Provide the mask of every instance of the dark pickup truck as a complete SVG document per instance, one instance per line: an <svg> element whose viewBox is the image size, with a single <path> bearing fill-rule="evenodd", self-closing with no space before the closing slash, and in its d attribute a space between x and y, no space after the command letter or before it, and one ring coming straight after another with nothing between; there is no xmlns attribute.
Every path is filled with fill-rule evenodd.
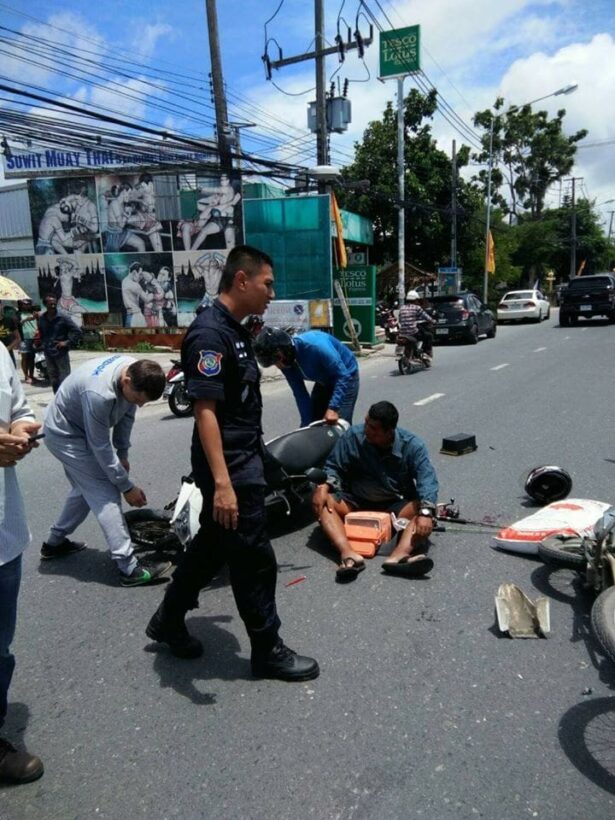
<svg viewBox="0 0 615 820"><path fill-rule="evenodd" d="M608 272L592 275L582 276L571 279L567 287L561 292L560 315L559 321L561 326L568 326L577 323L579 318L590 318L596 316L606 316L610 322L615 322L615 276Z"/></svg>

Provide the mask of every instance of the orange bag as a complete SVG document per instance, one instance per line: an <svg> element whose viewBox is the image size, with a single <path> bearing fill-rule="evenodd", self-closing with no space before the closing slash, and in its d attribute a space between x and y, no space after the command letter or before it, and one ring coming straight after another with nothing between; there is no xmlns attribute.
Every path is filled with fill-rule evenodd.
<svg viewBox="0 0 615 820"><path fill-rule="evenodd" d="M390 513L380 512L361 511L350 513L345 517L344 524L346 535L354 552L364 557L373 558L382 544L392 539L392 525Z"/></svg>

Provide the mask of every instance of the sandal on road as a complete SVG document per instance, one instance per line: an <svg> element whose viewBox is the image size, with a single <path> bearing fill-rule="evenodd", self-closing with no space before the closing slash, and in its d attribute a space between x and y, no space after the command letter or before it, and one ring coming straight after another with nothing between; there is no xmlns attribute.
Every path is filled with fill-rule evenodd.
<svg viewBox="0 0 615 820"><path fill-rule="evenodd" d="M336 581L339 583L346 583L355 580L359 573L365 569L365 562L361 559L357 559L352 557L344 558L336 571Z"/></svg>
<svg viewBox="0 0 615 820"><path fill-rule="evenodd" d="M425 555L421 555L416 557L402 557L398 562L387 561L383 562L382 569L385 573L401 577L415 578L423 576L433 569L434 563L432 559Z"/></svg>

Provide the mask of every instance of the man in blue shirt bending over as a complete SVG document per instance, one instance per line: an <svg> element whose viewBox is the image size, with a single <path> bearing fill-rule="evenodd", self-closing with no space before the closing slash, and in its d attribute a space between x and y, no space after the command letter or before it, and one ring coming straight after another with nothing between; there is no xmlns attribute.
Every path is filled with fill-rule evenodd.
<svg viewBox="0 0 615 820"><path fill-rule="evenodd" d="M260 366L267 367L275 365L282 371L292 390L299 410L302 427L321 419L333 425L341 418L352 424L352 416L359 392L359 371L355 355L333 336L322 331L312 330L292 337L286 331L265 326L254 342L254 351ZM310 396L304 381L315 382Z"/></svg>
<svg viewBox="0 0 615 820"><path fill-rule="evenodd" d="M339 553L340 561L335 577L338 582L352 581L365 567L364 559L353 550L344 530L344 516L353 511L384 511L409 520L409 525L401 532L395 548L382 565L383 572L406 577L419 577L432 570L433 562L424 552L423 547L432 532L438 492L438 481L424 442L411 432L397 427L398 411L388 400L371 405L363 424L353 426L337 441L324 466L328 482L316 487L312 499L313 510L325 534Z"/></svg>

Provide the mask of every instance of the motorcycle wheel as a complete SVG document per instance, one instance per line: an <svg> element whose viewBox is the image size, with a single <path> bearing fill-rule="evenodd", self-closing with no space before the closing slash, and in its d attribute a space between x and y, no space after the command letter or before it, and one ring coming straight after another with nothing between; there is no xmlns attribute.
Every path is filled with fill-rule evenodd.
<svg viewBox="0 0 615 820"><path fill-rule="evenodd" d="M192 415L193 411L193 407L191 399L188 396L186 392L185 386L180 384L175 386L175 387L169 395L168 400L169 407L173 414L179 417L187 417Z"/></svg>
<svg viewBox="0 0 615 820"><path fill-rule="evenodd" d="M594 602L591 612L591 621L593 632L600 643L606 655L615 663L615 587L611 586L601 592Z"/></svg>
<svg viewBox="0 0 615 820"><path fill-rule="evenodd" d="M412 374L412 364L410 359L407 356L403 355L398 359L398 368L401 375L407 375Z"/></svg>
<svg viewBox="0 0 615 820"><path fill-rule="evenodd" d="M538 544L538 553L544 562L575 570L582 570L586 564L586 560L582 545L582 539L578 536L556 535L547 538Z"/></svg>

